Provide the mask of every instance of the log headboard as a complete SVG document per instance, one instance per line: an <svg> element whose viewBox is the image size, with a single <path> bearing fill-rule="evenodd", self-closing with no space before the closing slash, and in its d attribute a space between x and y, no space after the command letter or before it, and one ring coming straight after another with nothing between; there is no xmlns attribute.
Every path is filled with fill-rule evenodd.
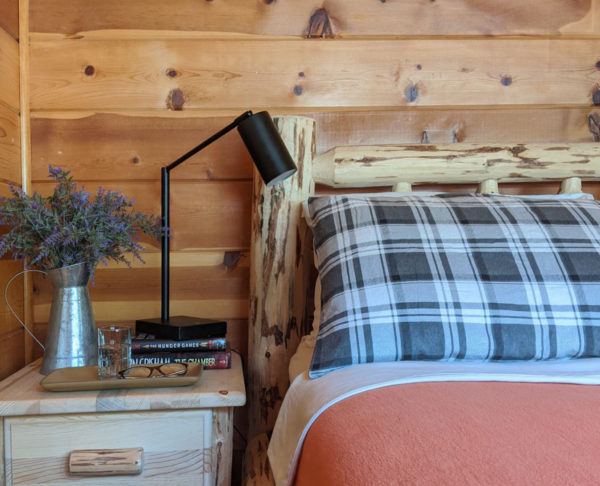
<svg viewBox="0 0 600 486"><path fill-rule="evenodd" d="M399 192L410 192L413 185L426 184L477 184L480 193L498 193L498 182L524 182L561 181L560 193L582 192L582 181L600 181L600 143L517 144L513 145L456 143L445 145L396 145L336 147L321 155L315 156L316 121L305 117L284 116L274 120L298 168L298 173L278 187L266 188L256 173L254 179L252 217L248 367L249 445L245 461L247 484L262 484L260 478L269 477L265 454L267 435L271 432L284 395L289 385L288 365L301 337L309 332L312 324L314 271L311 236L301 216L301 202L315 192L315 183L337 188L351 188L388 186Z"/></svg>

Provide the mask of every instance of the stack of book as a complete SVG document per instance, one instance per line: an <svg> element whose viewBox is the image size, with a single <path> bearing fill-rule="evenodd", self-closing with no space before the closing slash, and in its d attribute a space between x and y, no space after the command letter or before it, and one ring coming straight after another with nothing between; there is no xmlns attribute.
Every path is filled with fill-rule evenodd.
<svg viewBox="0 0 600 486"><path fill-rule="evenodd" d="M142 325L138 322L136 326L136 337L132 339L131 360L131 365L149 365L179 362L190 362L201 363L205 369L225 369L231 367L231 353L229 345L226 339L226 322L222 321L202 320L196 320L192 325L186 326L184 331L160 324L143 323Z"/></svg>

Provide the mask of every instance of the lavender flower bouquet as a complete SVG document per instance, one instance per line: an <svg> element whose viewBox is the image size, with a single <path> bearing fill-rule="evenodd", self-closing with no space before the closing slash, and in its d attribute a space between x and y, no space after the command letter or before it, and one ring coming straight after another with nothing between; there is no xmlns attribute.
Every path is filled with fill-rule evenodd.
<svg viewBox="0 0 600 486"><path fill-rule="evenodd" d="M143 262L140 253L143 248L139 243L139 234L143 233L157 239L160 237L160 219L154 216L145 215L133 210L133 201L120 193L100 188L93 198L73 181L69 171L50 166L49 171L56 184L53 194L47 197L35 193L30 197L20 189L10 186L12 197L0 197L0 224L9 226L11 230L0 238L0 257L11 251L15 259L24 261L27 267L36 267L45 271L84 262L93 278L94 269L99 262L106 264L109 259L130 264L125 256L130 254Z"/></svg>

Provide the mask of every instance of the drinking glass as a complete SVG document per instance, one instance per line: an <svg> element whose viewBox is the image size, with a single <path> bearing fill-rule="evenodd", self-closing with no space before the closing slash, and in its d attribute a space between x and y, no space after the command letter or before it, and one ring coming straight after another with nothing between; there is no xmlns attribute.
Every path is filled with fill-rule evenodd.
<svg viewBox="0 0 600 486"><path fill-rule="evenodd" d="M131 354L131 333L128 327L109 326L98 329L98 380L119 378L118 372L126 369L130 366Z"/></svg>

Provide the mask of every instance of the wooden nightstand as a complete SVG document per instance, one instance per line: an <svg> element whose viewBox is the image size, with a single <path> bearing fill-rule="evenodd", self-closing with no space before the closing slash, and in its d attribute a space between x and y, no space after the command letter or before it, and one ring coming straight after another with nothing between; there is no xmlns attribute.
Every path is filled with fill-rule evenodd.
<svg viewBox="0 0 600 486"><path fill-rule="evenodd" d="M0 476L6 486L61 485L153 485L157 486L228 485L231 479L233 424L233 408L245 404L245 390L240 357L234 353L230 370L205 370L199 383L188 387L74 392L46 392L40 387L39 361L29 365L0 383L0 407L2 440L0 444ZM134 476L78 477L70 475L68 459L72 450L143 448L143 466L141 474Z"/></svg>

